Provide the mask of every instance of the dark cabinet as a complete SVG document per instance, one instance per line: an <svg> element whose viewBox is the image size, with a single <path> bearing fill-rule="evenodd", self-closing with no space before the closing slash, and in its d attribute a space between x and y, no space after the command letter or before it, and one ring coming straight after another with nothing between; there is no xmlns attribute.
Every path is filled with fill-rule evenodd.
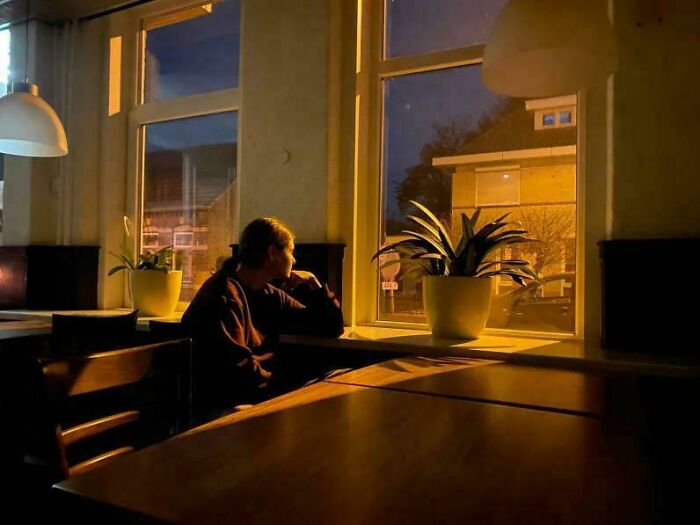
<svg viewBox="0 0 700 525"><path fill-rule="evenodd" d="M95 246L0 246L0 309L27 309L48 310L97 309L98 264L100 247Z"/></svg>

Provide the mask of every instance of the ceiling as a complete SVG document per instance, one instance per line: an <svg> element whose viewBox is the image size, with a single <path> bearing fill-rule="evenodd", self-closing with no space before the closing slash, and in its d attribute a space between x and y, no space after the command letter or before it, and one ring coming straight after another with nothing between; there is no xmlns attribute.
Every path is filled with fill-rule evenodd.
<svg viewBox="0 0 700 525"><path fill-rule="evenodd" d="M30 0L30 19L37 19L51 23L58 23L92 16L121 7L147 2L152 0ZM23 22L26 18L27 0L0 0L0 25L8 23L13 24Z"/></svg>

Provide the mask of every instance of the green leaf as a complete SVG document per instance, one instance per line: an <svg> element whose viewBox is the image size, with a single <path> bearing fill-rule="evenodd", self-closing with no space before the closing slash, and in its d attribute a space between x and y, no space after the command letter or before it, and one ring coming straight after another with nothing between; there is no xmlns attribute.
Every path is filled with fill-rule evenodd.
<svg viewBox="0 0 700 525"><path fill-rule="evenodd" d="M435 237L436 240L441 240L437 229L433 228L428 222L418 217L410 215L406 218L419 225Z"/></svg>
<svg viewBox="0 0 700 525"><path fill-rule="evenodd" d="M472 229L476 229L477 223L481 212L481 208L477 207L475 212L473 216L472 216L470 220L472 228Z"/></svg>
<svg viewBox="0 0 700 525"><path fill-rule="evenodd" d="M447 232L438 218L427 208L418 202L413 200L408 201L420 210L434 223L438 230L445 251L450 254L450 260L455 258L454 248Z"/></svg>
<svg viewBox="0 0 700 525"><path fill-rule="evenodd" d="M490 237L494 233L500 229L507 226L510 223L497 223L493 222L486 225L480 230L476 234L475 236L481 239L485 239Z"/></svg>
<svg viewBox="0 0 700 525"><path fill-rule="evenodd" d="M490 236L490 240L494 240L495 241L513 235L517 235L517 236L526 234L529 232L526 230L520 229L517 229L513 230L508 230L501 232L497 235Z"/></svg>
<svg viewBox="0 0 700 525"><path fill-rule="evenodd" d="M446 257L449 257L444 245L437 241L431 238L426 235L411 231L407 230L402 230L402 233L412 236L418 239L426 242L435 249L434 250Z"/></svg>
<svg viewBox="0 0 700 525"><path fill-rule="evenodd" d="M372 257L370 261L371 262L378 258L381 255L388 252L397 251L402 247L406 247L411 246L413 251L421 248L423 244L418 244L415 239L402 239L402 240L392 243L384 247L379 249Z"/></svg>
<svg viewBox="0 0 700 525"><path fill-rule="evenodd" d="M131 269L128 266L124 265L120 265L114 267L109 270L108 275L109 276L111 276L116 273L123 270L127 270Z"/></svg>
<svg viewBox="0 0 700 525"><path fill-rule="evenodd" d="M491 222L495 223L501 223L505 218L509 216L512 212L508 212L498 218L495 220Z"/></svg>
<svg viewBox="0 0 700 525"><path fill-rule="evenodd" d="M531 276L520 273L512 269L500 269L485 273L480 275L480 277L489 277L499 275L512 276L516 276L522 279L535 280Z"/></svg>
<svg viewBox="0 0 700 525"><path fill-rule="evenodd" d="M444 256L443 256L439 254L431 253L425 253L421 254L416 254L410 257L410 259L430 259L443 260Z"/></svg>
<svg viewBox="0 0 700 525"><path fill-rule="evenodd" d="M120 255L116 254L115 253L110 251L109 254L115 257L121 261L127 267L132 270L134 269L134 265L132 261L124 255Z"/></svg>
<svg viewBox="0 0 700 525"><path fill-rule="evenodd" d="M463 236L466 231L467 240L470 240L475 237L473 224L469 218L466 214L462 213Z"/></svg>

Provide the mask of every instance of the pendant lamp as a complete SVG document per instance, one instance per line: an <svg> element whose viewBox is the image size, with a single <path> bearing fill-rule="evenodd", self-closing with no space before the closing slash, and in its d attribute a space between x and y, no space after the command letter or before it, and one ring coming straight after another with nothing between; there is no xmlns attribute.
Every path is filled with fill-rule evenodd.
<svg viewBox="0 0 700 525"><path fill-rule="evenodd" d="M26 37L25 82L16 82L12 84L10 93L0 98L0 152L25 157L54 157L65 156L68 152L68 146L65 131L60 119L52 107L39 96L38 86L28 82L26 78L28 66L29 46L29 0L27 0Z"/></svg>
<svg viewBox="0 0 700 525"><path fill-rule="evenodd" d="M511 0L501 11L493 32L485 48L482 70L482 78L485 85L495 92L515 97L544 97L574 94L581 89L607 78L617 67L617 54L613 29L607 15L605 0Z"/></svg>

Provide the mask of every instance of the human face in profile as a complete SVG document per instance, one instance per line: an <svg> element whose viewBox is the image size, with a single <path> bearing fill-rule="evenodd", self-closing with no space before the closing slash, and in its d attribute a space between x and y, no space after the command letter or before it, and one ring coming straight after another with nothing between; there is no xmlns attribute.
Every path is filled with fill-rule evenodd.
<svg viewBox="0 0 700 525"><path fill-rule="evenodd" d="M284 280L290 279L292 268L296 261L293 255L294 249L294 242L291 241L282 247L275 246L271 246L270 256L274 270L274 278Z"/></svg>

